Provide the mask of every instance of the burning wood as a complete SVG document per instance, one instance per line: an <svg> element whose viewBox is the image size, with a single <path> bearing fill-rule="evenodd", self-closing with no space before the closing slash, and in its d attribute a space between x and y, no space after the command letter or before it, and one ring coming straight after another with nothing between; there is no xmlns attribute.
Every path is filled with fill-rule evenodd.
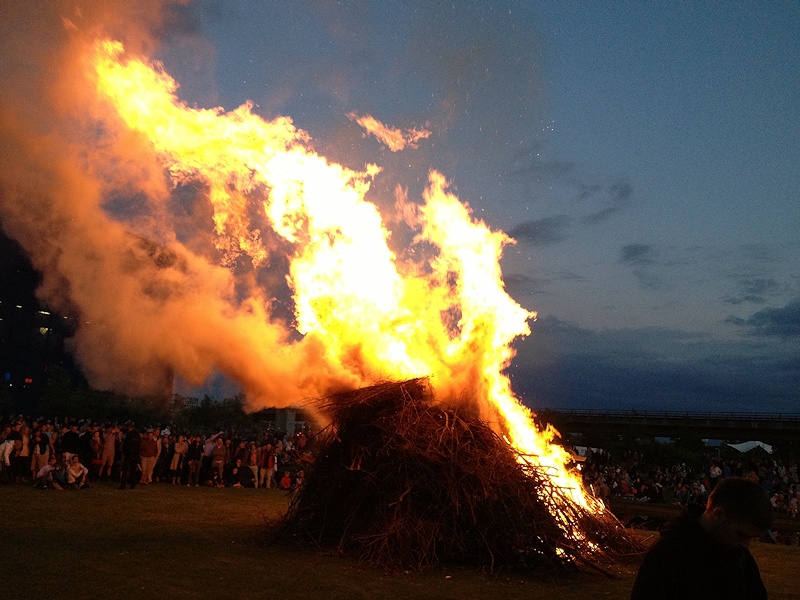
<svg viewBox="0 0 800 600"><path fill-rule="evenodd" d="M545 468L536 465L535 457L523 457L481 420L463 410L435 406L427 379L415 379L399 383L388 383L330 397L323 408L332 416L332 424L323 432L319 454L310 473L283 520L275 526L272 536L330 548L355 556L367 564L389 570L418 569L444 563L474 565L491 569L521 568L532 571L576 567L601 570L639 548L610 513L593 513L572 501L569 494L553 484Z"/></svg>

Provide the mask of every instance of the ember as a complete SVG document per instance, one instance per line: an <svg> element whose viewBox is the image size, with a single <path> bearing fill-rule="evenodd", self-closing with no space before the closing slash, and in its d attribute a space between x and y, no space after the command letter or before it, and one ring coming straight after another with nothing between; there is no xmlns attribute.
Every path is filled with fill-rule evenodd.
<svg viewBox="0 0 800 600"><path fill-rule="evenodd" d="M387 383L329 397L323 409L331 415L332 423L322 435L323 447L314 466L284 519L274 527L273 537L322 546L355 556L367 564L389 570L418 569L444 563L482 566L494 571L515 567L535 571L577 567L601 570L637 550L638 545L609 513L593 513L576 503L552 481L546 469L536 464L535 457L523 457L472 412L467 404L457 410L433 405L433 393L426 379L415 379L400 383ZM558 515L566 515L568 522L560 522ZM561 507L554 513L551 506Z"/></svg>

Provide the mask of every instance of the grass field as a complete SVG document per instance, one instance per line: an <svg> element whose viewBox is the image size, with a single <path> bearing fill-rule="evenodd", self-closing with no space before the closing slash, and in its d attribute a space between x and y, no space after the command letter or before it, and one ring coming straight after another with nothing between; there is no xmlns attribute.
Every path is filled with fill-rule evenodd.
<svg viewBox="0 0 800 600"><path fill-rule="evenodd" d="M110 484L97 484L90 489L73 492L40 491L23 485L0 486L0 595L7 598L223 598L366 599L507 600L539 598L571 600L628 598L636 568L620 568L616 578L582 575L539 577L514 575L486 576L475 570L440 568L421 573L387 574L361 566L355 561L325 552L264 545L263 534L266 519L282 514L288 503L285 493L273 490L190 488L159 484L121 491ZM759 563L771 600L800 599L800 548L757 544L752 549Z"/></svg>

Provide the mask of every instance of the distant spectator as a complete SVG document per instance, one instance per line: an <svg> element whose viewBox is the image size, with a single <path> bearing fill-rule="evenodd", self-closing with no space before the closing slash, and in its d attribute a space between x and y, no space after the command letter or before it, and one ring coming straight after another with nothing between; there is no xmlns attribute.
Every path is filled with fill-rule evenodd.
<svg viewBox="0 0 800 600"><path fill-rule="evenodd" d="M62 490L63 488L59 480L60 478L55 475L61 471L61 467L54 456L50 456L48 463L40 468L36 475L34 486L43 489L47 489Z"/></svg>
<svg viewBox="0 0 800 600"><path fill-rule="evenodd" d="M73 455L67 469L67 479L68 489L74 490L88 487L88 476L89 470L80 461L80 457L76 455Z"/></svg>
<svg viewBox="0 0 800 600"><path fill-rule="evenodd" d="M12 438L7 438L0 446L0 481L8 483L14 480L14 477L12 469L12 459L20 446L21 448L21 440L16 440Z"/></svg>
<svg viewBox="0 0 800 600"><path fill-rule="evenodd" d="M225 477L224 470L228 453L222 437L216 437L212 452L211 471L213 483L219 487L224 486Z"/></svg>
<svg viewBox="0 0 800 600"><path fill-rule="evenodd" d="M243 462L251 472L253 476L254 487L258 487L259 479L259 465L258 467L259 453L256 442L251 442L247 448L246 460Z"/></svg>
<svg viewBox="0 0 800 600"><path fill-rule="evenodd" d="M712 490L715 488L720 479L722 475L722 470L718 464L715 462L709 467L709 489Z"/></svg>
<svg viewBox="0 0 800 600"><path fill-rule="evenodd" d="M187 486L199 486L200 478L201 463L203 455L203 444L200 436L195 436L190 440L186 458L188 465L187 482Z"/></svg>
<svg viewBox="0 0 800 600"><path fill-rule="evenodd" d="M122 442L122 454L120 480L120 484L119 489L125 489L125 485L129 485L132 490L140 480L139 470L140 466L141 437L132 421L127 421L126 426L127 431Z"/></svg>
<svg viewBox="0 0 800 600"><path fill-rule="evenodd" d="M33 438L31 442L31 472L33 478L37 478L40 470L48 464L51 457L51 451L49 438L41 430L37 429L33 434Z"/></svg>
<svg viewBox="0 0 800 600"><path fill-rule="evenodd" d="M140 449L141 473L140 484L148 484L152 483L153 472L158 455L158 444L152 429L148 429L145 436L141 441Z"/></svg>
<svg viewBox="0 0 800 600"><path fill-rule="evenodd" d="M109 425L105 429L102 434L103 443L101 457L101 461L99 473L101 479L110 479L116 456L116 448L117 444L121 438L121 432L119 428L113 425Z"/></svg>
<svg viewBox="0 0 800 600"><path fill-rule="evenodd" d="M78 426L76 422L70 426L61 436L61 450L63 453L65 461L70 462L73 455L80 453L80 436L78 432Z"/></svg>
<svg viewBox="0 0 800 600"><path fill-rule="evenodd" d="M252 472L248 467L242 464L242 460L237 458L232 465L228 479L228 484L232 487L242 487L251 488L255 487L255 481L253 477Z"/></svg>
<svg viewBox="0 0 800 600"><path fill-rule="evenodd" d="M171 480L173 485L180 483L180 475L183 469L189 447L188 443L183 435L179 435L177 440L174 444L172 458L170 464L170 472Z"/></svg>

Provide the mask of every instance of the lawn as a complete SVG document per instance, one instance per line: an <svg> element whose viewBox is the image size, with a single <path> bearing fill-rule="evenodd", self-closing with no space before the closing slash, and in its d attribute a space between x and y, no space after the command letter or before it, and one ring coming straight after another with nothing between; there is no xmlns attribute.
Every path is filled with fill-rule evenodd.
<svg viewBox="0 0 800 600"><path fill-rule="evenodd" d="M486 576L475 570L439 568L421 573L388 574L360 566L356 561L326 552L263 544L265 521L283 513L289 501L284 493L274 490L191 488L159 484L121 491L110 484L98 484L87 490L72 492L39 491L23 485L0 486L0 591L7 598L220 598L429 599L443 600L549 598L563 600L628 598L636 568L620 568L616 578L583 575L539 577L515 575ZM771 600L800 599L800 583L795 573L800 560L800 548L758 544L752 549L760 565Z"/></svg>

